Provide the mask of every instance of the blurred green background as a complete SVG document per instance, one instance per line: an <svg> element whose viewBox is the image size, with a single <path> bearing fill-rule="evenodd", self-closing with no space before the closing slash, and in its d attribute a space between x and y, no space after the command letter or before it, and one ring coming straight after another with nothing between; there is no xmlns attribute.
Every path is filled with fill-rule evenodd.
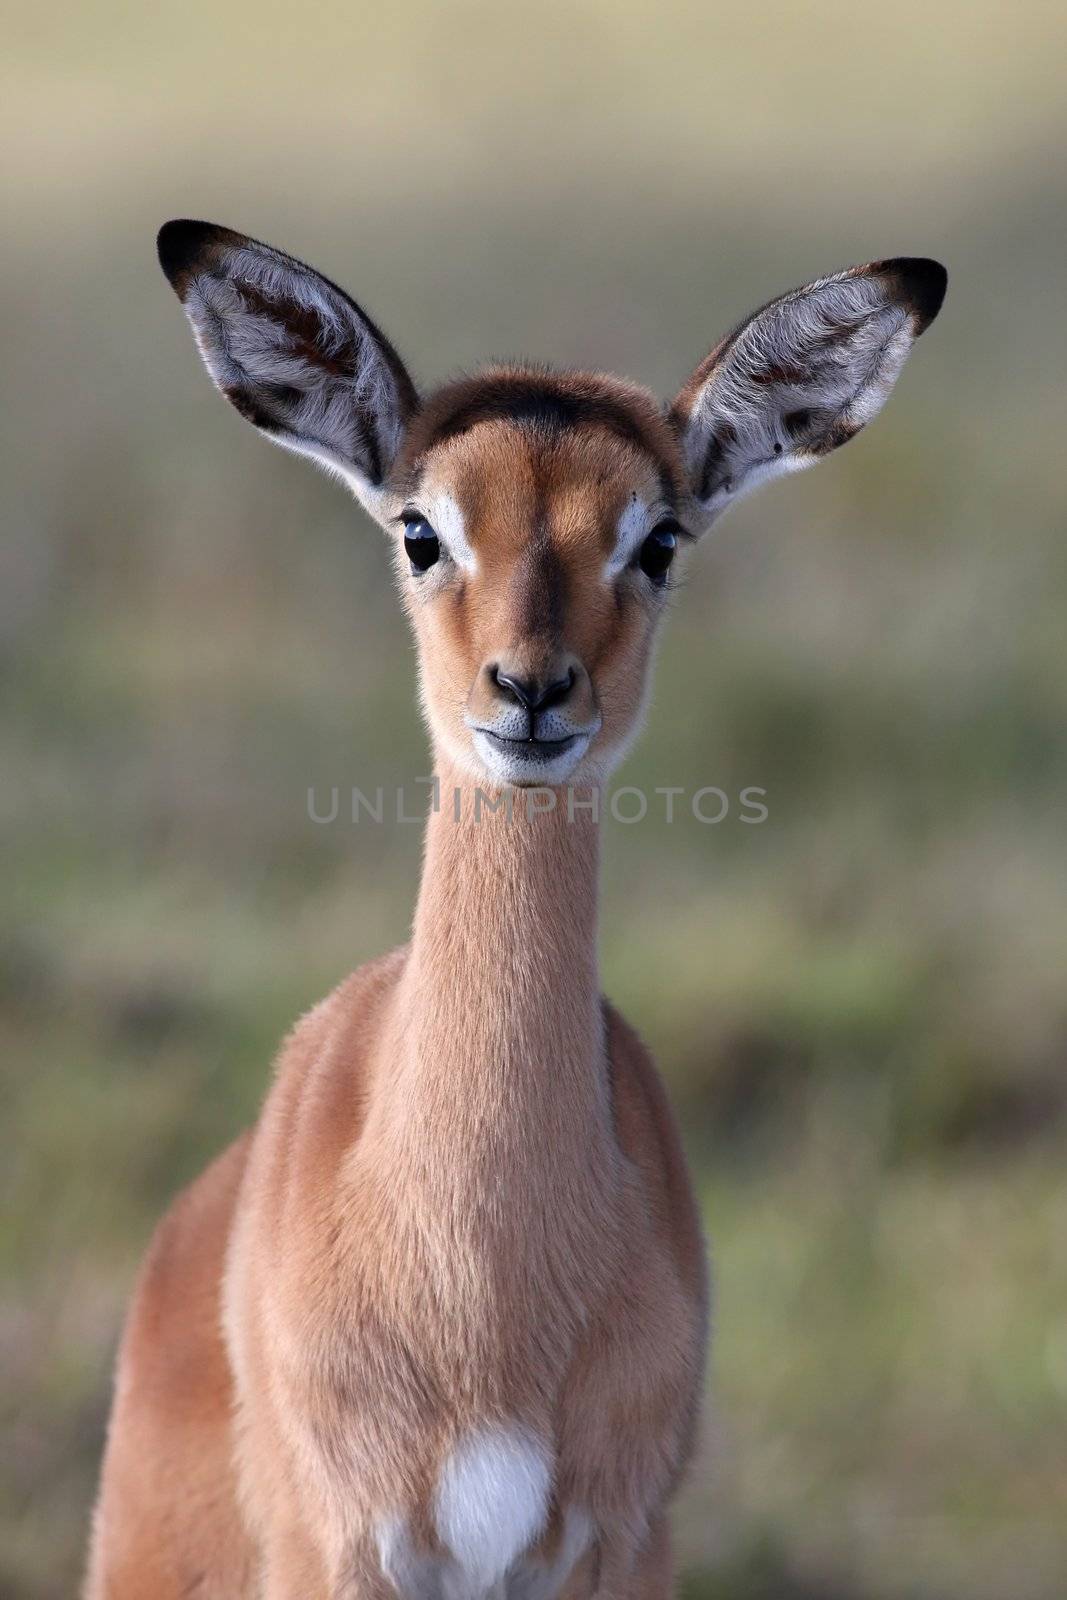
<svg viewBox="0 0 1067 1600"><path fill-rule="evenodd" d="M952 270L946 307L874 428L815 472L764 491L733 514L694 558L663 649L648 732L619 782L767 788L769 822L607 827L604 983L654 1046L681 1114L705 1203L719 1286L710 1422L676 1519L688 1600L1063 1600L1067 1567L1067 849L1067 543L1064 538L1065 11L1051 2L760 6L606 3L128 4L59 4L7 16L0 86L4 117L2 795L8 877L0 927L3 1126L0 1351L4 1371L0 1591L11 1600L55 1600L76 1590L123 1304L148 1233L178 1187L256 1113L276 1042L291 1020L358 962L404 938L419 867L418 829L311 825L308 787L394 784L426 769L409 640L392 596L384 541L335 485L260 440L213 395L152 251L155 227L171 214L218 219L293 250L352 288L428 382L494 354L614 367L671 394L720 333L763 299L818 273L883 254L933 253Z"/></svg>

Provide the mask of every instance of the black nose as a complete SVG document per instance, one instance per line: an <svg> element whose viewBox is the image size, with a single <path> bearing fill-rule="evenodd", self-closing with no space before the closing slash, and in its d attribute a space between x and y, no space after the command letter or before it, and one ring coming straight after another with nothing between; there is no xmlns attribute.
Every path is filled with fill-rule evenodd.
<svg viewBox="0 0 1067 1600"><path fill-rule="evenodd" d="M575 675L573 668L568 669L567 675L543 686L537 678L520 678L500 670L499 666L493 666L489 672L493 682L506 694L531 713L544 710L566 699L574 685Z"/></svg>

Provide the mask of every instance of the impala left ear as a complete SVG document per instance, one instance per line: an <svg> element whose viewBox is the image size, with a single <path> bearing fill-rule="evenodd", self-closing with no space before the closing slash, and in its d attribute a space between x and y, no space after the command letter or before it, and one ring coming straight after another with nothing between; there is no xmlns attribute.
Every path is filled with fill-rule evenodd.
<svg viewBox="0 0 1067 1600"><path fill-rule="evenodd" d="M733 501L768 479L809 466L851 438L881 409L913 344L941 309L947 282L946 269L926 258L897 258L855 267L788 293L753 314L711 352L673 402L669 416L679 435L701 529L707 528Z"/></svg>
<svg viewBox="0 0 1067 1600"><path fill-rule="evenodd" d="M344 478L373 516L381 516L384 484L418 400L414 385L394 348L362 309L345 292L305 263L247 236L213 224L183 219L166 223L157 238L160 263L183 306L203 360L215 384L241 415L272 441L312 458Z"/></svg>

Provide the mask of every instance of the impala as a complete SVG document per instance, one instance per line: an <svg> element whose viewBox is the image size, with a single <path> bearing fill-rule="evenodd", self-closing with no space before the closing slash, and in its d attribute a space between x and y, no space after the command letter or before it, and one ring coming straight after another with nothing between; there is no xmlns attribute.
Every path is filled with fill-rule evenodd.
<svg viewBox="0 0 1067 1600"><path fill-rule="evenodd" d="M679 558L731 503L763 480L813 463L852 437L880 409L913 342L941 308L946 273L929 259L886 259L818 280L763 307L717 345L666 409L642 388L609 376L497 365L422 397L393 347L348 295L298 260L223 227L176 220L161 230L158 253L215 384L254 427L340 476L388 536L418 649L420 692L441 790L468 800L431 811L411 943L359 970L299 1021L283 1046L260 1119L176 1200L149 1248L124 1331L90 1559L89 1600L660 1600L672 1591L668 1506L693 1443L705 1358L708 1288L701 1230L673 1118L649 1053L600 991L597 960L598 828L589 802L626 750L641 722L654 638ZM473 805L529 788L568 795L568 804Z"/></svg>

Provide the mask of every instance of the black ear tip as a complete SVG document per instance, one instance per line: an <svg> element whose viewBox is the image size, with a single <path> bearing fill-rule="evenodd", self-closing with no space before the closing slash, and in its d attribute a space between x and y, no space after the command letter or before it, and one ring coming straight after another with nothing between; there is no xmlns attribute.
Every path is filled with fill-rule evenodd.
<svg viewBox="0 0 1067 1600"><path fill-rule="evenodd" d="M164 224L157 235L157 250L160 266L180 297L183 297L189 279L202 263L211 245L238 239L230 231L210 223L188 219L174 219Z"/></svg>
<svg viewBox="0 0 1067 1600"><path fill-rule="evenodd" d="M939 262L929 258L916 258L904 257L885 263L886 268L898 279L903 296L915 313L918 333L923 332L939 313L945 297L948 279L947 269Z"/></svg>

